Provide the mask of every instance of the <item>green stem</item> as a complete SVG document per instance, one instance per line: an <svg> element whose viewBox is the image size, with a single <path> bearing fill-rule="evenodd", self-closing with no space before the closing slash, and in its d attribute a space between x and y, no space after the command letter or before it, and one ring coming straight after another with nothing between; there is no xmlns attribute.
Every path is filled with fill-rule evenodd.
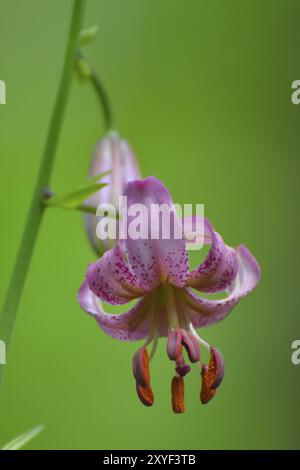
<svg viewBox="0 0 300 470"><path fill-rule="evenodd" d="M8 289L0 319L0 339L5 341L7 350L9 344L15 320L23 289L38 233L45 207L41 202L43 190L48 184L51 176L58 139L69 92L73 71L74 57L75 57L78 44L78 40L85 4L85 0L74 0L72 16L67 47L63 69L60 83L49 129L44 151L41 161L40 168L25 227ZM0 365L0 384L1 382L5 365Z"/></svg>
<svg viewBox="0 0 300 470"><path fill-rule="evenodd" d="M107 131L111 131L114 130L115 123L114 118L112 106L107 93L103 84L100 78L95 70L88 61L81 51L77 51L77 57L83 60L89 71L89 76L87 77L90 81L93 86L96 93L100 101L101 107L103 111L105 123Z"/></svg>

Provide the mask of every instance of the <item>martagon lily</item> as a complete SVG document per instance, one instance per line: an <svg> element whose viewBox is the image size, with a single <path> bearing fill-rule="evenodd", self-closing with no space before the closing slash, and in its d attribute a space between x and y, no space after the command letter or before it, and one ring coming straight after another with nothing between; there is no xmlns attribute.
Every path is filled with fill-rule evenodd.
<svg viewBox="0 0 300 470"><path fill-rule="evenodd" d="M172 237L165 239L161 235L156 239L128 239L121 241L96 262L89 265L86 278L78 293L78 300L81 307L95 318L101 328L111 337L123 341L146 340L145 344L133 355L133 371L138 396L143 404L150 407L155 401L150 381L149 362L153 357L159 337L167 337L167 354L170 360L174 362L175 372L171 385L173 412L184 413L184 377L190 370L190 366L186 363L185 352L190 363L200 364L202 382L200 397L201 403L208 403L214 396L224 376L224 361L218 349L208 344L197 333L195 329L215 324L224 318L238 302L255 288L260 278L260 268L255 258L243 244L233 249L226 245L221 237L206 218L204 224L204 243L212 245L206 259L195 269L190 271L185 239L176 239ZM143 204L150 210L151 204L167 204L173 212L174 220L177 218L171 197L166 187L155 176L142 180L136 180L128 183L125 192L128 202L128 207L135 203ZM136 305L123 314L114 315L105 313L101 301L114 305L125 304L134 299L138 299ZM195 292L209 293L225 292L226 297L221 299L211 299ZM208 364L202 364L200 353L202 348L209 349L210 359ZM149 356L147 348L152 342L152 350Z"/></svg>

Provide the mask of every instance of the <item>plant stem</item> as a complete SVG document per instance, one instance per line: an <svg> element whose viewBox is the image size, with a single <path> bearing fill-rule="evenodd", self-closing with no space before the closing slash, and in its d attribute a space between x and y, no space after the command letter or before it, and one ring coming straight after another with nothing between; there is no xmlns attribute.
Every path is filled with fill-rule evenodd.
<svg viewBox="0 0 300 470"><path fill-rule="evenodd" d="M93 86L95 91L96 92L101 104L101 107L103 111L106 128L107 131L111 131L114 130L115 123L114 118L112 106L107 93L103 84L100 78L95 70L88 61L80 50L77 53L77 57L84 61L89 70L89 74L88 78Z"/></svg>
<svg viewBox="0 0 300 470"><path fill-rule="evenodd" d="M45 207L41 202L42 195L44 188L48 185L53 167L55 152L68 96L72 77L74 60L78 44L78 38L81 26L85 4L85 0L74 0L72 16L66 52L61 79L51 120L44 151L41 161L38 176L22 238L13 271L8 288L0 319L0 339L5 341L7 351L8 348L17 312L27 274ZM0 365L0 385L3 377L4 365Z"/></svg>

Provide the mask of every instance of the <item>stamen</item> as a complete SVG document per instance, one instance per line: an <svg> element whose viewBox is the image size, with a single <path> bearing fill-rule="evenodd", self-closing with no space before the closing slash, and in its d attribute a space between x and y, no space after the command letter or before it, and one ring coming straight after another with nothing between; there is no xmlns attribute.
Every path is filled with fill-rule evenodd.
<svg viewBox="0 0 300 470"><path fill-rule="evenodd" d="M175 330L173 330L168 334L167 351L170 360L177 360L177 358L181 355L182 349L182 334L180 329L179 328Z"/></svg>
<svg viewBox="0 0 300 470"><path fill-rule="evenodd" d="M143 386L149 386L150 384L149 362L148 355L146 348L141 348L134 354L133 361L133 373L136 380L139 385Z"/></svg>
<svg viewBox="0 0 300 470"><path fill-rule="evenodd" d="M154 356L155 353L157 349L159 336L158 332L156 330L156 332L153 339L151 350L149 357L149 361L151 361Z"/></svg>
<svg viewBox="0 0 300 470"><path fill-rule="evenodd" d="M222 356L220 352L215 347L211 347L211 352L209 366L205 365L202 366L201 377L202 375L202 385L200 395L201 402L204 404L208 403L211 399L215 396L217 387L221 384L224 374L224 361Z"/></svg>
<svg viewBox="0 0 300 470"><path fill-rule="evenodd" d="M211 347L210 361L207 373L206 374L206 381L209 388L213 388L216 389L221 383L223 379L224 375L224 361L222 356L218 349L214 347Z"/></svg>
<svg viewBox="0 0 300 470"><path fill-rule="evenodd" d="M189 324L189 329L191 333L201 346L210 351L210 345L201 338L197 333L192 323Z"/></svg>
<svg viewBox="0 0 300 470"><path fill-rule="evenodd" d="M202 404L206 404L214 397L216 393L216 389L208 387L206 381L206 375L208 370L208 366L203 364L201 373L202 379L202 385L200 395L200 399L202 403Z"/></svg>
<svg viewBox="0 0 300 470"><path fill-rule="evenodd" d="M136 387L137 393L141 401L144 405L149 406L153 405L154 401L154 396L151 388L150 379L149 360L148 356L147 349L143 347L138 350L134 355L133 360L133 373L136 380Z"/></svg>
<svg viewBox="0 0 300 470"><path fill-rule="evenodd" d="M182 343L184 346L188 354L189 358L192 363L199 362L200 360L200 348L198 343L194 336L187 331L183 330L182 331Z"/></svg>
<svg viewBox="0 0 300 470"><path fill-rule="evenodd" d="M166 305L167 319L169 328L173 330L177 329L181 327L180 320L181 315L180 314L180 308L178 308L178 304L176 300L176 290L173 286L169 285L165 287L166 299Z"/></svg>
<svg viewBox="0 0 300 470"><path fill-rule="evenodd" d="M151 361L156 351L158 343L159 335L159 325L158 327L159 319L159 310L157 310L155 301L155 297L156 296L152 295L152 301L150 305L150 321L151 329L150 334L147 339L143 347L145 348L152 343L151 350L149 357L149 361Z"/></svg>
<svg viewBox="0 0 300 470"><path fill-rule="evenodd" d="M172 406L173 412L177 414L184 413L184 381L182 377L174 376L172 380L171 388L172 398Z"/></svg>
<svg viewBox="0 0 300 470"><path fill-rule="evenodd" d="M150 386L146 387L142 386L137 383L136 382L136 387L137 393L142 403L146 406L152 406L154 402L154 398L152 390Z"/></svg>

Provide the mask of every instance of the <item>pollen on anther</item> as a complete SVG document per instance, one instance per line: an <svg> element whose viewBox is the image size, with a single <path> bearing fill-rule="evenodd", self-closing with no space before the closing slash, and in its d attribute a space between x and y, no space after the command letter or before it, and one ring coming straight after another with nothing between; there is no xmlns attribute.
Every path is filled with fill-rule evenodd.
<svg viewBox="0 0 300 470"><path fill-rule="evenodd" d="M179 414L184 413L185 410L184 405L184 381L182 377L174 376L172 380L171 386L172 400L172 408L174 413Z"/></svg>

